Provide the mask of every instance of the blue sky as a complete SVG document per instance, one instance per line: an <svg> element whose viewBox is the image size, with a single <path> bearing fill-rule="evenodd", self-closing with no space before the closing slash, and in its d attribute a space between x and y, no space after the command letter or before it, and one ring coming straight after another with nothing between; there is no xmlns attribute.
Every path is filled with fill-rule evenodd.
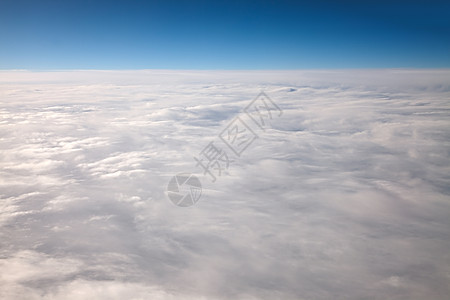
<svg viewBox="0 0 450 300"><path fill-rule="evenodd" d="M338 68L450 68L450 3L434 1L284 1L171 1L45 1L0 0L0 69L30 69L34 70L59 69L295 69Z"/></svg>

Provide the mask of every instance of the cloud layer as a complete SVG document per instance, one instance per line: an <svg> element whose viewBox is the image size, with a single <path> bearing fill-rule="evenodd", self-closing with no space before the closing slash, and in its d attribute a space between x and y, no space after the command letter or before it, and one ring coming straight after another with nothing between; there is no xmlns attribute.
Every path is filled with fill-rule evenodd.
<svg viewBox="0 0 450 300"><path fill-rule="evenodd" d="M214 71L162 71L88 71L52 72L1 71L0 80L0 299L255 299L447 299L450 292L450 175L450 70L289 71L254 72ZM212 141L219 141L219 134L262 89L284 112L266 131L254 128L258 137L239 157L230 155L230 167L213 183L193 159ZM173 174L195 172L203 184L202 197L196 205L186 208L174 206L166 195L167 185Z"/></svg>

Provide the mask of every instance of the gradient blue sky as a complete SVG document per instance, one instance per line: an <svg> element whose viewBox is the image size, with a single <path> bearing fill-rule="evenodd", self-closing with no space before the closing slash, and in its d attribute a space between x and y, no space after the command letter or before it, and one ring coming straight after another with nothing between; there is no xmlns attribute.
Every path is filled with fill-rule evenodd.
<svg viewBox="0 0 450 300"><path fill-rule="evenodd" d="M450 68L450 2L434 1L282 1L118 1L46 1L0 0L0 69L254 69L371 68Z"/></svg>

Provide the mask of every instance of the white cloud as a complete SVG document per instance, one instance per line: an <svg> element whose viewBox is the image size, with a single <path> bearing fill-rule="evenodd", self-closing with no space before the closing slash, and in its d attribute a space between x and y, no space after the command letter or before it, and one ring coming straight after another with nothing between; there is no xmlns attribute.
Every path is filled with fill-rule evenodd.
<svg viewBox="0 0 450 300"><path fill-rule="evenodd" d="M445 70L284 71L159 71L0 72L0 299L231 299L445 299L450 292L449 256L450 170L449 148L450 132L450 72ZM259 137L240 157L233 156L229 169L214 183L197 168L194 158L211 140L219 143L218 134L258 93L262 88L284 111L267 131L255 129ZM164 194L171 175L195 171L203 182L202 198L194 207L176 208Z"/></svg>

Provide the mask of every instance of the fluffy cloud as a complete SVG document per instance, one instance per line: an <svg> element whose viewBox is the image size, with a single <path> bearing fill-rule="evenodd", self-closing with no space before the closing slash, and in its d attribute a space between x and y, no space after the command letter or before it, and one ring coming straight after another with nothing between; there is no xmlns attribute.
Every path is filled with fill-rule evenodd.
<svg viewBox="0 0 450 300"><path fill-rule="evenodd" d="M449 158L450 122L450 72L446 70L292 71L253 72L217 71L164 71L146 71L0 72L0 298L9 299L231 299L447 299L450 292L449 256L450 240L450 162ZM273 120L272 127L264 131L253 126L258 137L239 157L233 156L229 168L213 183L193 159L212 141L226 148L217 136L262 89L283 109L283 115ZM202 198L190 208L178 208L167 199L166 185L174 174L196 172L203 185Z"/></svg>

